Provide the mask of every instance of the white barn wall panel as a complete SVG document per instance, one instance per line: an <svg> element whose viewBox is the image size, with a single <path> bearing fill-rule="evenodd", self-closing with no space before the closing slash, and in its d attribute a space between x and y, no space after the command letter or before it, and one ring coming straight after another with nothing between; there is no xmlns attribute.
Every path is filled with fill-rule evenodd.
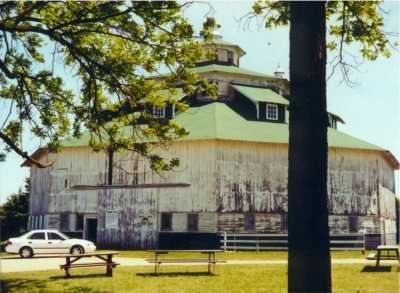
<svg viewBox="0 0 400 293"><path fill-rule="evenodd" d="M113 181L119 188L93 188L89 190L73 188L80 185L106 185L108 176L108 158L103 152L95 153L86 147L66 148L60 154L50 154L43 157L43 161L55 161L51 168L43 169L31 167L31 181L30 216L48 215L48 228L60 228L60 214L69 213L73 218L77 213L97 216L97 239L100 244L109 246L150 248L156 246L158 233L160 229L160 216L162 212L173 213L172 232L187 232L187 213L199 213L199 232L244 232L244 212L255 213L255 232L282 233L282 214L287 212L287 145L250 142L214 140L189 141L170 143L165 149L159 147L154 150L167 158L179 157L181 164L177 170L158 174L151 170L148 161L133 153L125 151L114 154L113 171ZM394 233L395 214L393 169L380 152L337 148L329 148L328 191L331 233L350 233L349 216L357 216L357 231ZM106 214L115 212L119 221L117 227L107 227ZM186 183L190 186L176 187L156 187L163 183ZM138 184L151 184L146 188L132 188ZM74 229L76 218L70 219L70 228Z"/></svg>

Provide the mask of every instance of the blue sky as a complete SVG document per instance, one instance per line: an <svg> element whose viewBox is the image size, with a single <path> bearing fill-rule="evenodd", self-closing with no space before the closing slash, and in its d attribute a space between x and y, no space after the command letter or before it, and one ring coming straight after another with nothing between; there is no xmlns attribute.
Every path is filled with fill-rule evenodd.
<svg viewBox="0 0 400 293"><path fill-rule="evenodd" d="M347 124L339 124L339 130L390 150L400 161L400 52L393 52L393 56L389 59L381 58L373 62L366 62L359 66L359 72L354 72L351 77L357 85L350 87L341 81L341 76L338 71L327 83L328 110L342 117ZM207 15L215 17L221 26L220 31L225 40L239 44L247 53L241 60L241 67L265 73L272 73L279 64L288 75L289 53L289 32L288 28L269 30L259 27L254 20L249 27L237 20L251 10L252 1L211 2L212 8L204 3L198 3L189 8L185 14L197 29ZM29 176L29 169L20 167L22 159L10 152L5 162L0 163L0 202L4 202L7 197L24 185L24 178ZM384 4L384 9L389 12L385 17L385 31L400 32L400 2L388 2ZM397 194L399 194L400 186L400 172L396 171L396 178ZM37 145L26 141L25 145L28 151L33 151ZM357 48L351 48L351 54L358 54ZM77 82L69 81L71 85L76 86Z"/></svg>

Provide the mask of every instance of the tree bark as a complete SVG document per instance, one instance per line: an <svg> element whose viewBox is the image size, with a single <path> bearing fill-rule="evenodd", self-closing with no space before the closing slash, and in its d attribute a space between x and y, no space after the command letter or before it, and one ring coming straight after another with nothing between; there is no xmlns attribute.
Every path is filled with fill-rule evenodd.
<svg viewBox="0 0 400 293"><path fill-rule="evenodd" d="M327 131L328 119L326 107L326 31L325 2L290 2L290 90L289 153L288 196L288 230L289 246L288 269L288 292L331 292L331 271L329 241L327 186Z"/></svg>

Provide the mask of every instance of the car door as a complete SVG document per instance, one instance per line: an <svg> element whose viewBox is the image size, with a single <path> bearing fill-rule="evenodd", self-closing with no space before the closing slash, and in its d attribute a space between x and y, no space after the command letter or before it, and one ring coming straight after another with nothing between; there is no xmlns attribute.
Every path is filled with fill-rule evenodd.
<svg viewBox="0 0 400 293"><path fill-rule="evenodd" d="M27 239L29 247L30 246L31 246L34 252L34 254L41 253L48 253L48 245L45 232L33 232Z"/></svg>
<svg viewBox="0 0 400 293"><path fill-rule="evenodd" d="M54 253L67 253L69 252L69 248L65 243L65 239L59 234L55 232L47 232L48 241L49 249Z"/></svg>

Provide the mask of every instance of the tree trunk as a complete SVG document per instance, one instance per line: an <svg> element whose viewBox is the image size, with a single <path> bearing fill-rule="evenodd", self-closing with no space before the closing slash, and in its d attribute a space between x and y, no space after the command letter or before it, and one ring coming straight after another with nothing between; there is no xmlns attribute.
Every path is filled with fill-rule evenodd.
<svg viewBox="0 0 400 293"><path fill-rule="evenodd" d="M290 2L290 96L289 147L288 209L289 256L288 261L288 292L331 292L331 277L328 216L327 189L327 130L328 120L326 108L326 37L325 2Z"/></svg>

